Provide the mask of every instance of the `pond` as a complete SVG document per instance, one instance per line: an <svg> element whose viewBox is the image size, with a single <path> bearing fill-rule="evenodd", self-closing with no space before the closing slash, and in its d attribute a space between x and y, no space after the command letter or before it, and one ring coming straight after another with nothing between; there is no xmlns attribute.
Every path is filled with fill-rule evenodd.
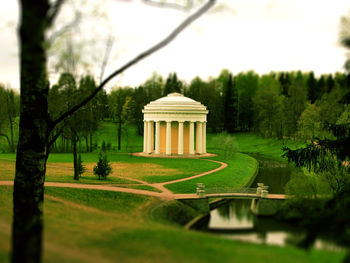
<svg viewBox="0 0 350 263"><path fill-rule="evenodd" d="M249 242L284 246L285 245L295 245L305 237L305 230L299 227L284 223L269 217L257 217L251 213L250 209L251 205L251 200L245 199L230 199L226 203L211 211L207 219L199 228L199 230L216 234L221 235L226 238ZM259 156L252 156L259 161L259 172L251 187L256 187L259 181L269 186L269 193L281 194L284 193L285 186L289 180L293 172L298 172L297 169L287 164ZM331 242L324 239L320 239L315 242L314 247L319 249L336 250L341 249Z"/></svg>

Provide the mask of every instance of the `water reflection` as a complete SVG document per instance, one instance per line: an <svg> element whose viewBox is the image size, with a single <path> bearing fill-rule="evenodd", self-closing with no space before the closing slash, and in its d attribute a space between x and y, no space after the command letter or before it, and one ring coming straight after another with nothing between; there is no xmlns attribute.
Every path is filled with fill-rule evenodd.
<svg viewBox="0 0 350 263"><path fill-rule="evenodd" d="M285 193L285 186L290 179L292 173L300 172L300 170L295 168L290 165L266 158L258 155L254 155L253 157L257 159L259 163L259 173L252 185L252 187L256 187L259 182L263 183L269 186L269 193L278 194Z"/></svg>
<svg viewBox="0 0 350 263"><path fill-rule="evenodd" d="M254 227L253 219L253 215L250 211L250 204L251 200L238 200L237 198L237 202L231 202L216 209L212 210L210 214L210 218L208 227L212 230L219 229L225 230L236 229L234 230L243 229L253 229Z"/></svg>
<svg viewBox="0 0 350 263"><path fill-rule="evenodd" d="M237 218L240 222L241 221L245 219L251 220L252 215L249 213L250 209L251 200L242 199L240 202L231 202L230 205L222 206L221 206L216 209L219 215L223 218L230 219L233 217Z"/></svg>
<svg viewBox="0 0 350 263"><path fill-rule="evenodd" d="M228 201L228 203L211 211L208 223L202 226L202 230L215 233L226 238L247 242L282 246L287 245L291 245L296 246L300 241L304 239L306 233L304 229L280 222L270 217L255 217L250 211L251 200L243 199L233 199ZM330 241L318 239L314 246L315 248L331 250L339 250L340 248Z"/></svg>
<svg viewBox="0 0 350 263"><path fill-rule="evenodd" d="M288 224L280 222L270 217L256 217L250 212L251 200L247 199L231 199L225 204L211 211L207 222L200 227L203 231L213 232L226 238L255 243L277 245L281 246L286 245L297 245L300 241L304 239L306 233L304 229ZM301 171L285 163L281 163L270 159L255 155L254 157L259 161L259 173L251 187L256 187L259 181L269 186L269 193L284 193L285 186L290 179L292 173L300 172ZM319 239L315 243L314 247L319 249L336 250L342 249L331 242L328 239L324 240Z"/></svg>

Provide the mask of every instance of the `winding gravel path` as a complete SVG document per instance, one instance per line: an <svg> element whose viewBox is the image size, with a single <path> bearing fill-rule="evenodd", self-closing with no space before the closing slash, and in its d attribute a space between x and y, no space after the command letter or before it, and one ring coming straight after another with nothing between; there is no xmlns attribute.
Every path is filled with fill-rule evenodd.
<svg viewBox="0 0 350 263"><path fill-rule="evenodd" d="M119 192L136 194L156 197L169 200L170 199L174 199L179 197L181 195L175 194L165 187L165 185L186 181L214 173L223 169L227 167L227 164L223 162L207 159L203 159L205 160L221 164L221 166L215 169L192 176L180 179L159 183L150 183L137 179L122 177L123 178L141 183L138 185L144 185L153 187L161 191L160 193L146 190L137 189L121 187L104 185L83 184L77 183L71 183L49 182L45 182L44 186L51 187L76 188L79 189L91 189L107 191ZM0 181L0 185L13 185L13 181Z"/></svg>

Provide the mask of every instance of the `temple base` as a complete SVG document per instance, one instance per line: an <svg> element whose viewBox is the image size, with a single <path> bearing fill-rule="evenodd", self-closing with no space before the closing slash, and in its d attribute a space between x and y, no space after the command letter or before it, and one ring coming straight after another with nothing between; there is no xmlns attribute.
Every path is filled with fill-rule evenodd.
<svg viewBox="0 0 350 263"><path fill-rule="evenodd" d="M149 157L160 158L196 158L209 157L213 157L218 155L210 153L198 154L182 154L184 155L174 154L168 155L163 153L159 154L151 153L140 152L136 153L132 153L132 155L137 156Z"/></svg>

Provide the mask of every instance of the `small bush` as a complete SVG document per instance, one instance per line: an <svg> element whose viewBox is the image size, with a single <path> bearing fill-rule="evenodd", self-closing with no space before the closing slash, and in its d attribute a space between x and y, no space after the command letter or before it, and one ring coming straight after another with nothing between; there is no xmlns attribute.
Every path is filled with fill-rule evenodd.
<svg viewBox="0 0 350 263"><path fill-rule="evenodd" d="M107 158L107 155L104 153L99 152L99 159L97 164L93 169L93 173L97 176L99 180L104 179L106 179L108 175L112 172L112 169Z"/></svg>
<svg viewBox="0 0 350 263"><path fill-rule="evenodd" d="M83 164L80 153L78 156L77 162L78 168L78 176L81 176L86 170L86 168Z"/></svg>

